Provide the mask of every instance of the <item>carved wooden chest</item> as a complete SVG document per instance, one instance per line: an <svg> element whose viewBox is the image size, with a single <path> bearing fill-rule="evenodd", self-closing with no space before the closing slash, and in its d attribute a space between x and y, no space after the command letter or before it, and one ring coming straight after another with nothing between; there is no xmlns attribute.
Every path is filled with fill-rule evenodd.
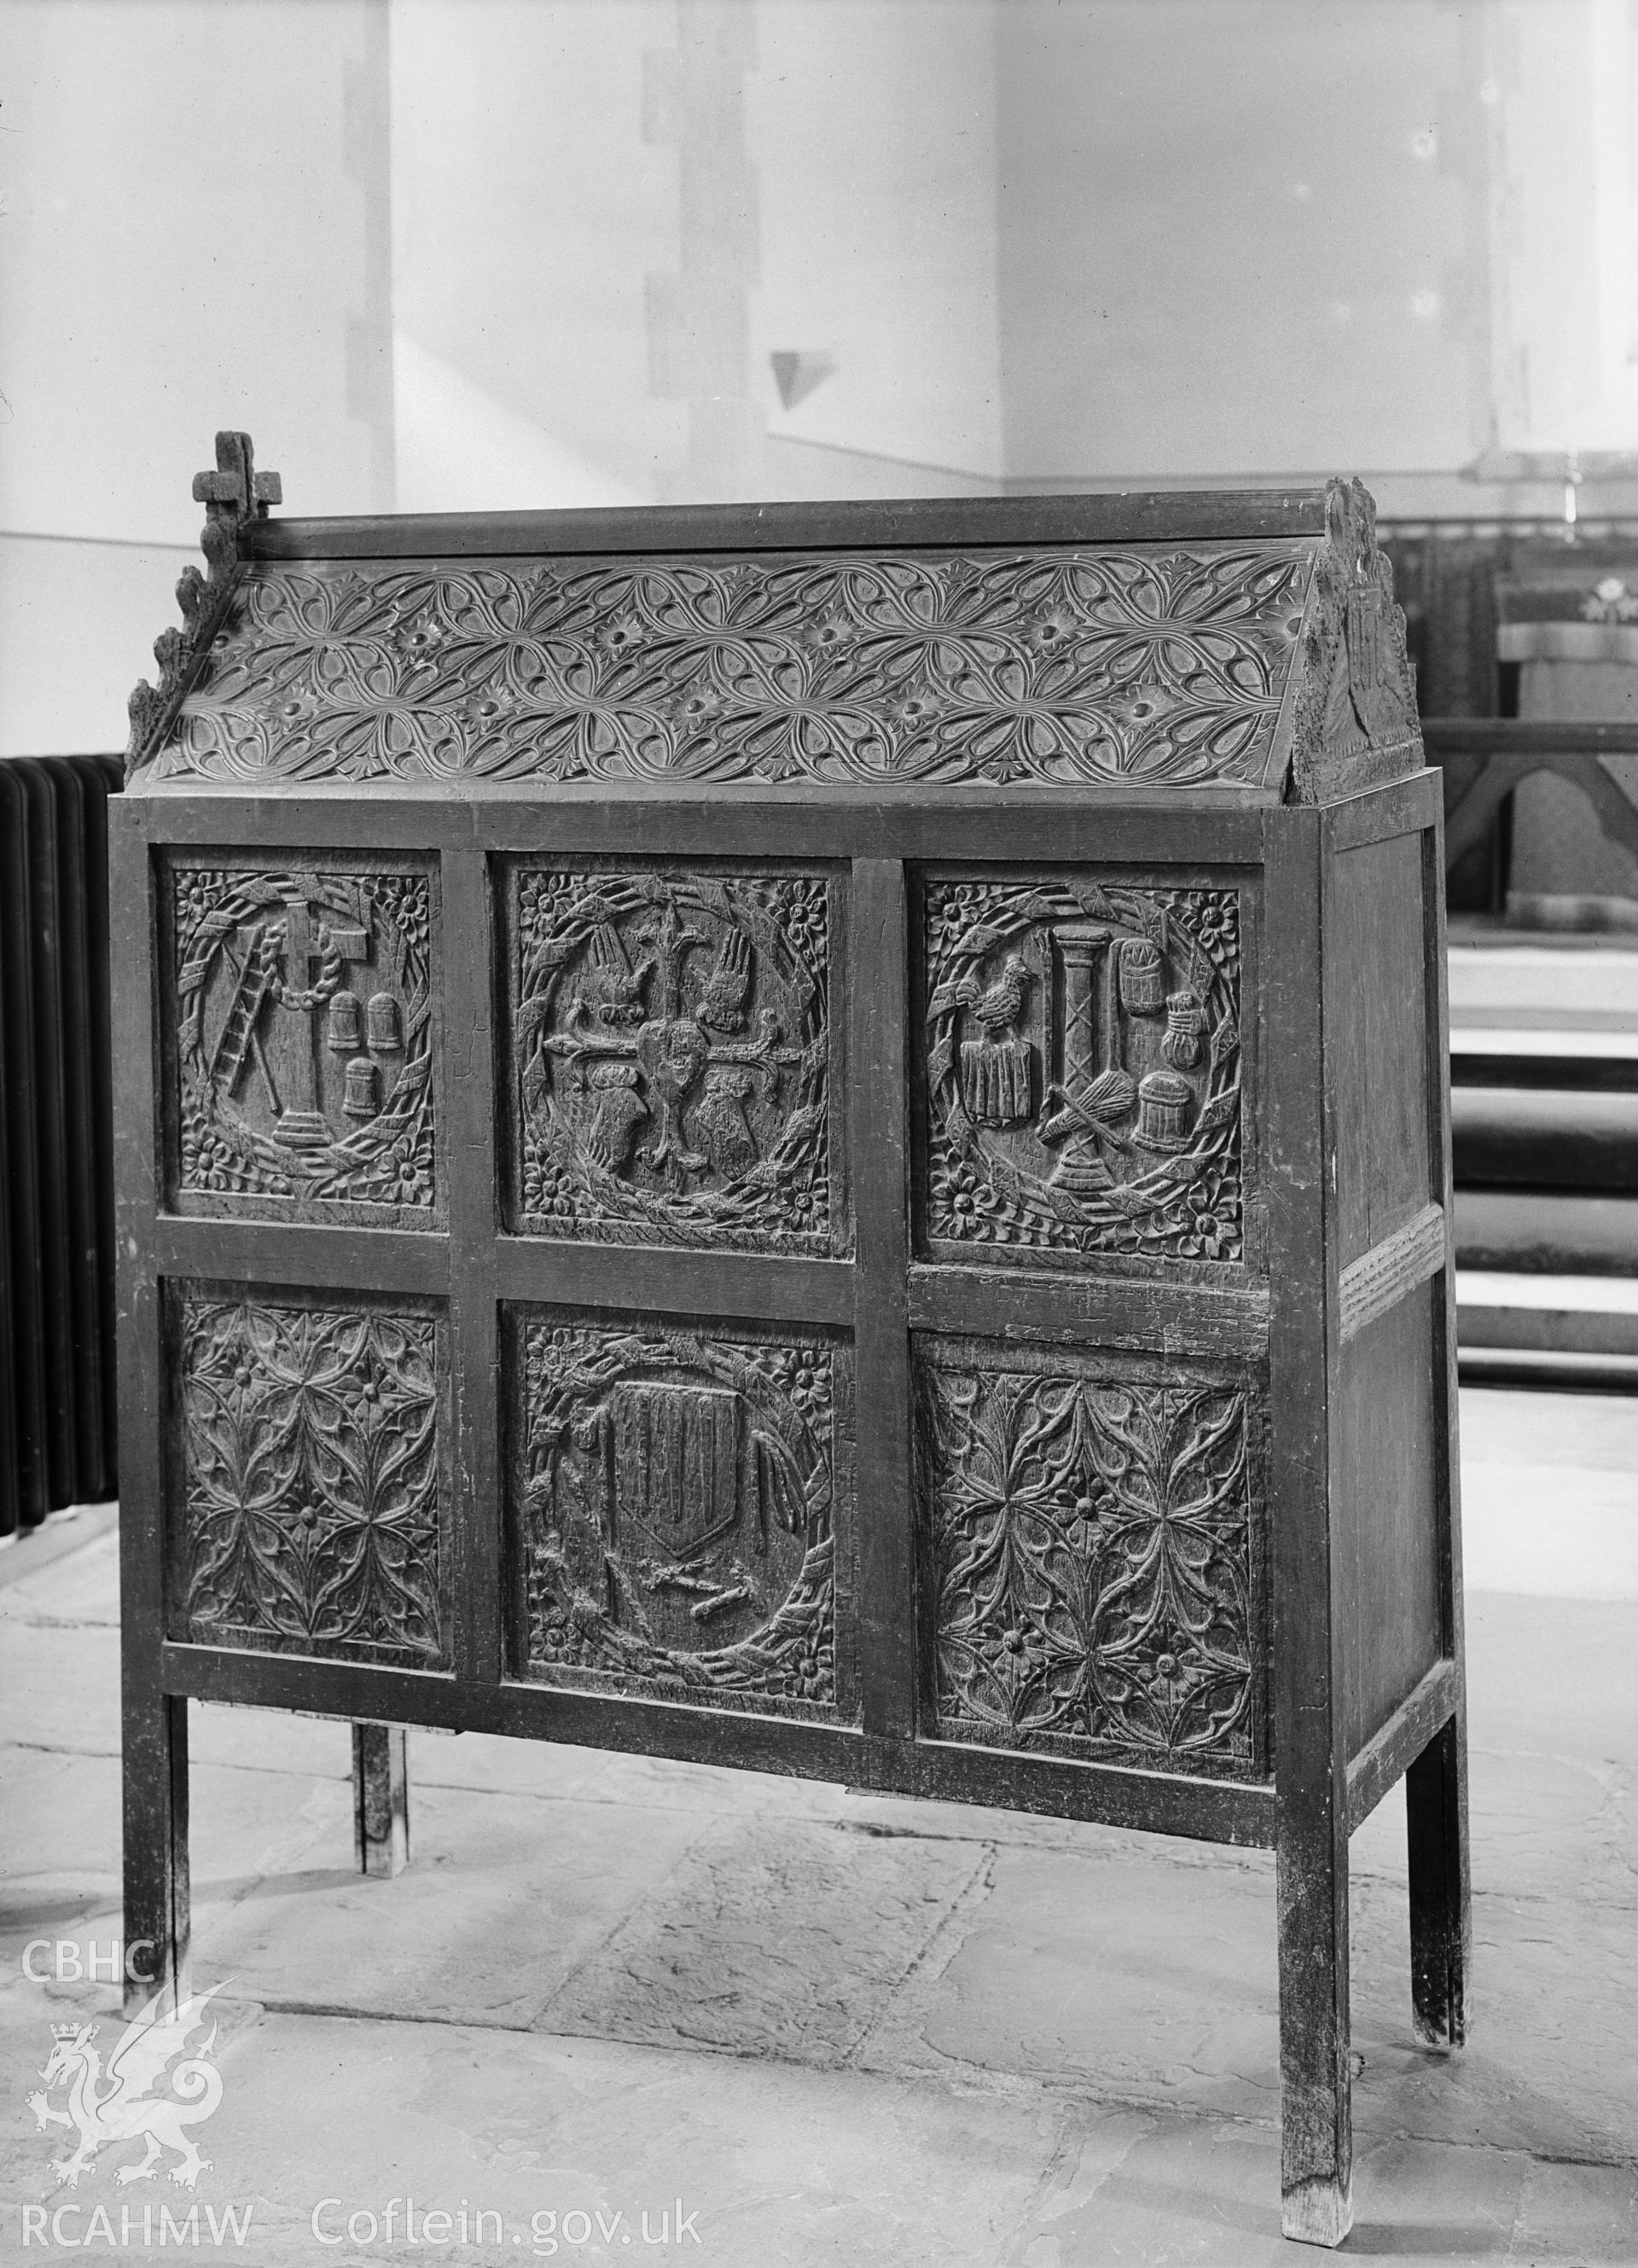
<svg viewBox="0 0 1638 2268"><path fill-rule="evenodd" d="M1349 2224L1348 1837L1397 1778L1407 1778L1414 2014L1429 2039L1462 2037L1467 1915L1438 777L1424 770L1400 621L1363 490L362 520L274 520L241 435L200 480L208 560L133 707L130 792L116 804L129 1939L158 1940L169 1981L187 1959L186 1696L636 1749L1275 1849L1287 2230L1335 2243Z"/></svg>

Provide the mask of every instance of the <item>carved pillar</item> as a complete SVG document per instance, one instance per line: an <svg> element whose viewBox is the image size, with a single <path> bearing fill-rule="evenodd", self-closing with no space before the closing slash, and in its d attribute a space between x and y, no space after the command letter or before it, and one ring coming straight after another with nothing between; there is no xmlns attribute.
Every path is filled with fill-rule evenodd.
<svg viewBox="0 0 1638 2268"><path fill-rule="evenodd" d="M1052 932L1061 970L1057 1045L1061 1083L1065 1097L1071 1101L1093 1084L1115 1055L1111 1024L1116 1012L1108 963L1113 932L1102 926L1078 924L1061 926ZM1071 1132L1064 1143L1054 1178L1072 1189L1107 1179L1091 1130Z"/></svg>

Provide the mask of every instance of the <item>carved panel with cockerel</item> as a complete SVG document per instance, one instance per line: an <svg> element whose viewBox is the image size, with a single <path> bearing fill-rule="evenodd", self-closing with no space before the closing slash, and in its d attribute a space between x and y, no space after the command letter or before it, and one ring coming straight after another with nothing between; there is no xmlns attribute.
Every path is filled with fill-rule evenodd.
<svg viewBox="0 0 1638 2268"><path fill-rule="evenodd" d="M1141 887L1073 873L1023 880L932 879L925 887L925 1034L928 1132L924 1236L990 1258L1106 1254L1202 1264L1240 1262L1245 1251L1240 1023L1242 904L1236 889Z"/></svg>

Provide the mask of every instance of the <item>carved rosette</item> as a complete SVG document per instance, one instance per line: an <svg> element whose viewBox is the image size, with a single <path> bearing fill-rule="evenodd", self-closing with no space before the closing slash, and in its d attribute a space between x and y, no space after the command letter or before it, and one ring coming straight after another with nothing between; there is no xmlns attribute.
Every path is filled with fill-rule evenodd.
<svg viewBox="0 0 1638 2268"><path fill-rule="evenodd" d="M1186 546L735 558L505 561L402 568L326 562L246 566L154 759L155 775L234 780L507 778L866 783L1111 784L1186 788L1216 781L1277 786L1276 729L1311 575L1312 540Z"/></svg>
<svg viewBox="0 0 1638 2268"><path fill-rule="evenodd" d="M1039 1365L1003 1370L946 1350L919 1366L917 1434L924 1522L924 1602L934 1700L941 1735L1231 1778L1263 1768L1245 1394L1241 1386Z"/></svg>
<svg viewBox="0 0 1638 2268"><path fill-rule="evenodd" d="M177 864L172 869L177 1129L173 1196L181 1210L250 1210L273 1198L297 1214L319 1207L390 1218L400 1226L430 1226L436 1201L430 957L430 878L425 872L224 870Z"/></svg>
<svg viewBox="0 0 1638 2268"><path fill-rule="evenodd" d="M837 1473L838 1402L847 1395L845 1358L827 1342L753 1340L668 1330L523 1321L518 1328L524 1422L516 1490L520 1673L539 1682L798 1716L826 1715L838 1708L837 1550L849 1531Z"/></svg>
<svg viewBox="0 0 1638 2268"><path fill-rule="evenodd" d="M514 1067L518 1182L513 1200L527 1233L606 1241L688 1244L795 1253L831 1253L841 1241L834 1210L830 1072L830 885L822 878L651 871L520 873L517 877L513 935Z"/></svg>
<svg viewBox="0 0 1638 2268"><path fill-rule="evenodd" d="M997 1251L1119 1254L1203 1263L1237 1263L1244 1255L1239 1023L1241 909L1234 890L1134 888L1069 876L1025 882L929 881L925 900L925 1035L929 1118L926 1233L929 1238Z"/></svg>
<svg viewBox="0 0 1638 2268"><path fill-rule="evenodd" d="M171 1539L172 1635L198 1643L431 1668L448 1666L448 1638L440 1592L438 1326L430 1314L189 1295L180 1300L180 1453L183 1485L180 1521Z"/></svg>

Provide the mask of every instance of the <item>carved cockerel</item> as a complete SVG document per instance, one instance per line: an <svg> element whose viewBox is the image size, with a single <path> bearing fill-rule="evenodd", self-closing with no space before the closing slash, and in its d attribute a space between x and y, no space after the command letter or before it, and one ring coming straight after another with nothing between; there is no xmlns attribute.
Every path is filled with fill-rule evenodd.
<svg viewBox="0 0 1638 2268"><path fill-rule="evenodd" d="M1027 989L1034 975L1018 953L1008 953L1003 960L1000 973L986 986L973 972L963 977L954 996L990 1036L1000 1038L1013 1027L1023 1012Z"/></svg>

